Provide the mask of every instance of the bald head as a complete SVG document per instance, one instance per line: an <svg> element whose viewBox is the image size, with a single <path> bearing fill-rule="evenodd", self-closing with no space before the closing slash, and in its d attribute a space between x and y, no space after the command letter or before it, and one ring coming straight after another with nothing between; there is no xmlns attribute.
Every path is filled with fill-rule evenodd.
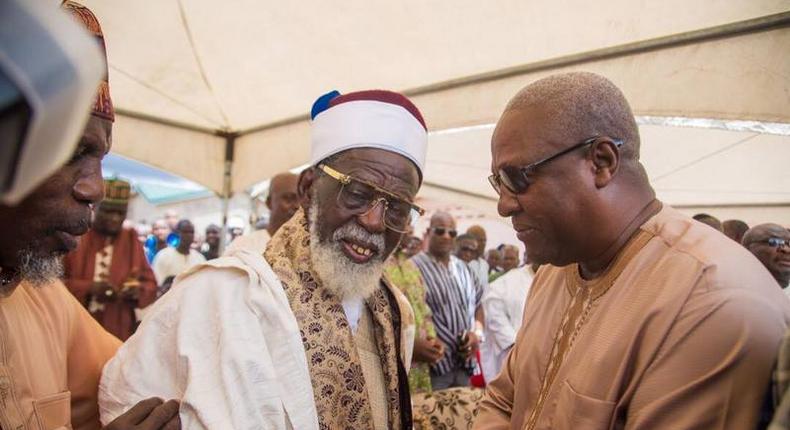
<svg viewBox="0 0 790 430"><path fill-rule="evenodd" d="M279 228L292 217L298 208L299 202L297 189L299 176L289 172L285 172L276 175L271 179L266 204L270 212L270 216L267 230L270 235L274 235Z"/></svg>
<svg viewBox="0 0 790 430"><path fill-rule="evenodd" d="M441 261L447 261L452 250L453 250L455 238L457 234L455 220L449 213L440 211L436 213L431 217L430 226L427 232L428 248L428 253Z"/></svg>
<svg viewBox="0 0 790 430"><path fill-rule="evenodd" d="M790 231L780 225L771 223L766 223L755 226L748 230L744 235L742 243L768 270L777 281L782 288L786 288L790 282Z"/></svg>
<svg viewBox="0 0 790 430"><path fill-rule="evenodd" d="M621 149L621 158L638 160L639 156L640 138L638 128L629 104L621 91L610 81L602 76L587 72L572 72L563 74L553 75L539 80L525 87L514 96L506 107L506 111L517 110L538 107L552 120L554 130L563 141L558 143L566 146L568 142L578 142L593 136L606 136L628 142Z"/></svg>
<svg viewBox="0 0 790 430"><path fill-rule="evenodd" d="M467 229L466 233L472 236L476 239L478 247L476 257L474 258L482 258L484 253L487 240L487 235L485 230L482 226L478 225L473 225Z"/></svg>
<svg viewBox="0 0 790 430"><path fill-rule="evenodd" d="M711 215L705 213L701 213L693 216L692 218L717 230L722 232L722 225L721 221L717 218Z"/></svg>
<svg viewBox="0 0 790 430"><path fill-rule="evenodd" d="M780 225L773 223L763 223L750 228L743 236L742 243L746 248L758 242L767 240L771 237L778 237L782 238L787 237L790 233L788 230Z"/></svg>
<svg viewBox="0 0 790 430"><path fill-rule="evenodd" d="M432 216L430 220L430 224L432 227L438 225L448 226L452 226L452 228L455 228L455 221L452 215L448 212L438 211Z"/></svg>
<svg viewBox="0 0 790 430"><path fill-rule="evenodd" d="M733 220L727 220L722 223L722 228L724 233L729 237L735 241L741 243L744 235L749 228L749 227L744 221L732 219Z"/></svg>

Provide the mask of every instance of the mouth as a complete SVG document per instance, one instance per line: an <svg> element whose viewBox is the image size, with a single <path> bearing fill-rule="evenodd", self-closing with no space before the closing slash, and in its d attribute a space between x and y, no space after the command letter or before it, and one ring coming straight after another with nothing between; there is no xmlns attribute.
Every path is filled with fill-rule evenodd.
<svg viewBox="0 0 790 430"><path fill-rule="evenodd" d="M518 227L514 226L518 239L523 242L524 241L536 232L537 232L537 230L531 227Z"/></svg>
<svg viewBox="0 0 790 430"><path fill-rule="evenodd" d="M82 234L76 234L64 231L58 231L54 234L58 239L64 246L65 250L70 251L75 250L79 242L79 238Z"/></svg>
<svg viewBox="0 0 790 430"><path fill-rule="evenodd" d="M378 248L374 245L361 243L347 239L341 239L341 240L345 254L353 261L358 264L363 264L368 262L378 254Z"/></svg>
<svg viewBox="0 0 790 430"><path fill-rule="evenodd" d="M64 245L66 249L70 251L76 248L79 242L79 237L87 233L91 226L90 217L84 218L73 224L63 227L57 229L54 234L60 241Z"/></svg>

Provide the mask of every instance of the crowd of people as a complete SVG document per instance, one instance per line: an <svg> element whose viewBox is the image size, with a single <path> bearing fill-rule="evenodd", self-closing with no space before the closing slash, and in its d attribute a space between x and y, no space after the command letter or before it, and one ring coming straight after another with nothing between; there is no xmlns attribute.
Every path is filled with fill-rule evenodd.
<svg viewBox="0 0 790 430"><path fill-rule="evenodd" d="M640 133L625 96L610 80L590 72L552 75L526 85L511 99L493 131L491 184L498 195L498 213L509 219L526 252L509 243L489 248L486 229L476 224L460 234L455 217L441 210L429 214L414 202L425 175L428 124L415 104L404 95L386 89L324 94L311 107L311 163L301 174L283 173L272 178L266 204L271 214L266 228L227 238L216 224L206 227L202 246L196 246L194 224L171 213L152 224L150 237L124 226L132 184L119 178L102 180L101 159L111 148L114 113L106 80L101 87L73 158L17 204L0 204L0 369L0 429L401 429L417 428L534 429L790 429L790 241L790 230L776 223L750 226L739 220L720 221L708 213L688 217L657 199L640 160ZM68 1L63 6L101 42L101 28L89 9ZM430 220L426 231L413 231L421 216Z"/></svg>

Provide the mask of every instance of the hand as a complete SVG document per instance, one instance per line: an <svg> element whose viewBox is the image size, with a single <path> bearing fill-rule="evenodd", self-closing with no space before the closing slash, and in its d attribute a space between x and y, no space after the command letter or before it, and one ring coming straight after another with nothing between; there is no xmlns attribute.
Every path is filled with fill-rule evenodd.
<svg viewBox="0 0 790 430"><path fill-rule="evenodd" d="M480 340L478 336L472 331L468 331L466 334L465 341L459 347L459 352L463 359L468 359L476 353L479 348Z"/></svg>
<svg viewBox="0 0 790 430"><path fill-rule="evenodd" d="M91 288L90 293L99 303L106 303L115 301L117 297L115 290L111 284L105 281L97 281L93 283Z"/></svg>
<svg viewBox="0 0 790 430"><path fill-rule="evenodd" d="M414 344L413 360L419 362L434 364L442 358L444 354L444 345L437 339L428 337L430 338L416 338Z"/></svg>
<svg viewBox="0 0 790 430"><path fill-rule="evenodd" d="M158 398L150 398L137 403L136 405L104 427L103 430L180 430L181 426L179 415L179 402L175 400L171 400L164 402Z"/></svg>
<svg viewBox="0 0 790 430"><path fill-rule="evenodd" d="M124 283L120 293L121 298L126 301L136 302L139 298L139 281L131 280Z"/></svg>

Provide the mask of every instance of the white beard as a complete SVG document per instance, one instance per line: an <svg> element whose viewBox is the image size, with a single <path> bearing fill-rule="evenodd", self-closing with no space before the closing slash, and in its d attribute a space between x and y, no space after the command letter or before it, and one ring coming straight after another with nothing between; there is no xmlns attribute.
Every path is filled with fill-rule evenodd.
<svg viewBox="0 0 790 430"><path fill-rule="evenodd" d="M63 275L63 266L60 256L46 256L36 255L32 250L28 249L20 252L20 258L21 264L19 269L22 280L27 282L35 287L39 287L47 285L62 277Z"/></svg>
<svg viewBox="0 0 790 430"><path fill-rule="evenodd" d="M323 286L333 293L342 301L350 299L368 299L378 287L383 272L384 262L381 256L384 250L385 243L383 234L371 234L352 220L335 230L331 239L324 242L321 241L318 233L319 207L317 196L313 193L309 216L309 224L311 259L312 265ZM354 263L343 251L340 240L344 238L357 238L362 241L376 245L379 253L368 262L363 264Z"/></svg>

